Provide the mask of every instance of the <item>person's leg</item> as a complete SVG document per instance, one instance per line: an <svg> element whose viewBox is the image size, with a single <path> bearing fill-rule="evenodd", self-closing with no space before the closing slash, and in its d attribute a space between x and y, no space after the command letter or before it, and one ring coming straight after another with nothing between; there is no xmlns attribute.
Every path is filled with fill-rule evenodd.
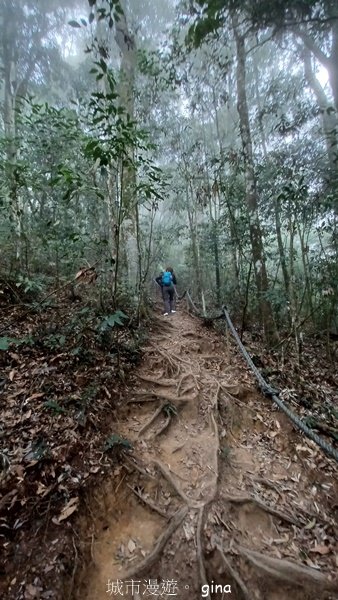
<svg viewBox="0 0 338 600"><path fill-rule="evenodd" d="M164 287L163 288L164 307L165 314L166 313L170 314L170 297L169 292L170 294L170 288Z"/></svg>
<svg viewBox="0 0 338 600"><path fill-rule="evenodd" d="M170 291L170 312L175 312L175 292L173 288L171 288Z"/></svg>

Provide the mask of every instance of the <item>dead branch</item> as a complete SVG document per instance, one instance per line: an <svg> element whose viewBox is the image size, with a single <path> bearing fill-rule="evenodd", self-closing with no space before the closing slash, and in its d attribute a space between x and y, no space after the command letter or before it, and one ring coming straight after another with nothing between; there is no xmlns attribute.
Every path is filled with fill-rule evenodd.
<svg viewBox="0 0 338 600"><path fill-rule="evenodd" d="M200 502L193 500L186 496L185 492L180 488L173 478L170 471L158 460L154 460L153 462L155 466L157 466L163 476L171 485L176 492L184 501L190 508L199 508L203 505Z"/></svg>
<svg viewBox="0 0 338 600"><path fill-rule="evenodd" d="M228 559L225 555L221 546L217 546L217 549L220 555L226 569L235 582L236 582L242 593L244 600L251 600L251 597L245 584L238 573L233 567Z"/></svg>
<svg viewBox="0 0 338 600"><path fill-rule="evenodd" d="M135 576L145 572L149 574L152 567L159 559L162 552L165 546L173 534L186 516L188 511L188 506L179 509L172 517L168 527L159 537L155 546L149 555L140 563L125 573L123 578L126 580L131 580Z"/></svg>
<svg viewBox="0 0 338 600"><path fill-rule="evenodd" d="M159 507L150 500L147 499L129 484L127 484L127 487L145 504L150 507L153 511L157 513L161 516L167 519L171 517L169 515Z"/></svg>
<svg viewBox="0 0 338 600"><path fill-rule="evenodd" d="M243 555L255 566L270 576L286 581L290 584L300 586L313 585L318 586L322 589L329 590L338 591L338 585L337 581L329 581L325 575L315 570L300 564L283 559L279 559L269 556L264 555L260 553L238 545L239 552Z"/></svg>

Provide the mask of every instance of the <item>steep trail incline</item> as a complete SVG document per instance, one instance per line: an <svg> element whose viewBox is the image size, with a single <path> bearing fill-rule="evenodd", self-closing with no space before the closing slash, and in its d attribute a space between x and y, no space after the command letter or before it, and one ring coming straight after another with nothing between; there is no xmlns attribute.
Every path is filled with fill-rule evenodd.
<svg viewBox="0 0 338 600"><path fill-rule="evenodd" d="M257 392L251 377L240 359L222 336L203 327L197 319L182 312L168 317L157 317L142 365L135 372L135 388L129 389L119 412L118 434L133 443L133 450L116 470L115 487L101 499L101 507L96 516L96 534L92 541L92 562L88 567L85 579L78 588L79 596L88 600L99 600L109 597L140 598L155 597L194 600L200 598L225 598L254 600L314 600L338 598L338 586L334 577L338 558L335 542L334 504L337 493L333 476L335 465L322 455L318 448L299 434L285 417Z"/></svg>

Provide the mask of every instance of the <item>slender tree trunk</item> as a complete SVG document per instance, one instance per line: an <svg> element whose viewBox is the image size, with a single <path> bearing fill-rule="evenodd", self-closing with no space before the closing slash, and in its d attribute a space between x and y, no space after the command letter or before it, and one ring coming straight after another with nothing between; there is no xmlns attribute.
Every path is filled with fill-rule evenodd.
<svg viewBox="0 0 338 600"><path fill-rule="evenodd" d="M246 200L249 216L249 226L256 285L258 294L258 298L265 337L270 343L275 343L278 337L273 317L272 307L267 297L269 289L260 222L258 211L258 202L256 182L256 178L254 168L250 127L246 91L246 65L245 42L244 37L239 31L236 14L232 16L236 44L237 64L237 105L240 123L240 128L244 159L246 194Z"/></svg>

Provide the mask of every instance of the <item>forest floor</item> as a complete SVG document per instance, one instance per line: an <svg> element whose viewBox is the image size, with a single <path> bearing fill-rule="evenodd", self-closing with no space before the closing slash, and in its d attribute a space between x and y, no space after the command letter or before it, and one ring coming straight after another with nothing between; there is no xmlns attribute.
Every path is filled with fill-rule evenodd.
<svg viewBox="0 0 338 600"><path fill-rule="evenodd" d="M46 348L31 348L25 357L13 351L5 361L7 402L3 433L12 464L2 480L0 502L3 531L12 530L5 539L2 596L6 600L18 599L98 600L109 597L140 598L154 597L196 600L200 598L251 600L331 600L338 598L337 497L337 467L317 446L302 436L276 407L257 391L252 376L231 341L205 326L198 319L180 311L168 317L155 316L141 362L130 371L125 368L125 384L118 384L112 371L111 356L104 351L79 359L77 350L86 340L74 340L73 347L45 358ZM19 413L13 410L22 396ZM70 320L65 307L63 318Z"/></svg>
<svg viewBox="0 0 338 600"><path fill-rule="evenodd" d="M117 471L114 487L96 494L94 526L90 560L78 580L76 598L99 600L110 596L131 598L156 597L184 600L203 598L261 600L315 600L338 597L335 515L337 504L336 466L312 443L302 437L285 416L257 391L241 359L219 334L202 326L198 319L180 312L167 318L162 316L155 320L150 341L144 351L144 358L136 373L134 388L130 389L119 412L118 434L132 443L133 451Z"/></svg>

